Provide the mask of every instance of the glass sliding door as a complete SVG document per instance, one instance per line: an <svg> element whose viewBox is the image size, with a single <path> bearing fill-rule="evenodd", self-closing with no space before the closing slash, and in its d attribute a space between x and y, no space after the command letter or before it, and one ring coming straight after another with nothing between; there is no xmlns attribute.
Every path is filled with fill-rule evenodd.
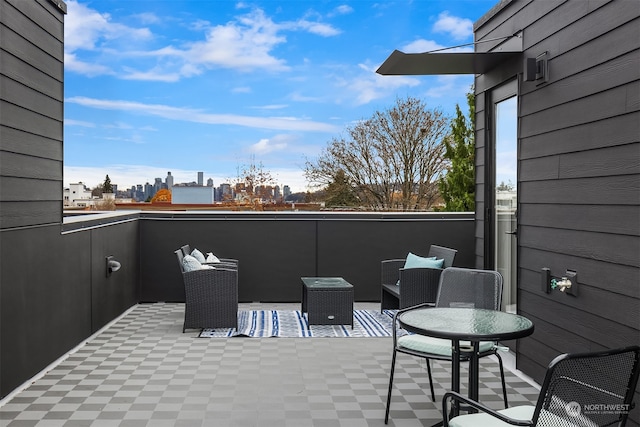
<svg viewBox="0 0 640 427"><path fill-rule="evenodd" d="M497 270L502 274L504 281L502 304L502 309L508 312L517 312L517 282L518 278L517 261L517 213L518 201L517 197L518 173L518 113L517 82L515 80L492 91L490 109L491 148L489 152L492 158L488 160L490 174L487 178L491 213L489 217L490 221L487 237L490 242L488 249L490 263L487 267Z"/></svg>

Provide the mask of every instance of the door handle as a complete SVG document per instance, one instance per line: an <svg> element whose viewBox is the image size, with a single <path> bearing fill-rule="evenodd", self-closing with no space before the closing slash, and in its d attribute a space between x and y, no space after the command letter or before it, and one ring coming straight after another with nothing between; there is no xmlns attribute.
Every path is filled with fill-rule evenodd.
<svg viewBox="0 0 640 427"><path fill-rule="evenodd" d="M509 232L505 232L505 234L512 235L517 235L517 228L516 230Z"/></svg>

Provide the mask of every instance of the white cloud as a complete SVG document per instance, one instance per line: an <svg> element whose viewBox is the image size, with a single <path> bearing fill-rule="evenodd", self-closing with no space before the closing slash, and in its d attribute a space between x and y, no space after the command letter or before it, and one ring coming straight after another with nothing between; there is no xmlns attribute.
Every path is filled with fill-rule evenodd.
<svg viewBox="0 0 640 427"><path fill-rule="evenodd" d="M402 47L400 50L405 53L419 53L428 52L444 48L445 47L432 40L418 39Z"/></svg>
<svg viewBox="0 0 640 427"><path fill-rule="evenodd" d="M473 47L455 47L451 48L443 46L434 41L422 39L418 39L402 47L403 48L399 49L405 53L417 53L432 52L436 51L436 53L442 52L446 53L465 52L473 52Z"/></svg>
<svg viewBox="0 0 640 427"><path fill-rule="evenodd" d="M303 168L278 168L276 169L270 169L271 175L275 178L276 182L282 189L284 185L288 185L293 193L302 192L306 192L307 190L311 190L304 176Z"/></svg>
<svg viewBox="0 0 640 427"><path fill-rule="evenodd" d="M146 13L142 13L134 15L133 16L138 19L144 24L157 24L162 22L160 18L158 16L153 13L149 12L144 12Z"/></svg>
<svg viewBox="0 0 640 427"><path fill-rule="evenodd" d="M99 64L91 63L79 60L75 54L66 52L64 54L64 64L65 70L74 72L92 77L100 75L107 75L114 74L110 68Z"/></svg>
<svg viewBox="0 0 640 427"><path fill-rule="evenodd" d="M271 105L258 106L250 107L254 109L269 110L275 110L280 109L287 108L287 105L285 104L269 104Z"/></svg>
<svg viewBox="0 0 640 427"><path fill-rule="evenodd" d="M64 121L64 125L67 126L77 126L82 127L95 128L95 124L90 122L78 120L70 119L65 119Z"/></svg>
<svg viewBox="0 0 640 427"><path fill-rule="evenodd" d="M286 38L278 34L280 27L264 14L262 10L256 9L246 14L238 17L236 21L212 27L207 33L204 41L193 43L182 54L186 62L206 67L220 67L251 71L257 68L275 71L289 70L283 59L276 58L269 53L279 44L286 42Z"/></svg>
<svg viewBox="0 0 640 427"><path fill-rule="evenodd" d="M174 72L165 73L164 71L156 69L145 71L138 71L127 67L122 68L126 72L121 75L121 79L128 80L148 81L171 82L177 82L180 78L180 73Z"/></svg>
<svg viewBox="0 0 640 427"><path fill-rule="evenodd" d="M329 24L304 18L294 21L276 23L259 8L254 8L236 17L225 24L212 26L209 22L199 19L192 22L190 28L203 33L203 38L197 41L175 40L173 44L159 48L145 49L145 43L156 38L148 28L135 28L115 22L111 15L99 12L75 0L69 0L68 5L69 12L65 24L65 69L88 76L109 75L128 80L174 82L186 77L197 76L210 69L221 68L248 72L261 71L278 72L289 71L290 67L283 58L277 57L273 52L280 45L286 43L285 31L303 31L324 37L337 36L341 31ZM128 59L139 59L148 57L156 58L150 70L139 64L121 69L117 67ZM143 23L154 24L160 21L153 13L133 15ZM237 9L247 9L246 5L239 3Z"/></svg>
<svg viewBox="0 0 640 427"><path fill-rule="evenodd" d="M301 102L318 102L322 101L322 98L318 97L314 97L301 94L299 91L295 91L288 96L292 101Z"/></svg>
<svg viewBox="0 0 640 427"><path fill-rule="evenodd" d="M256 154L265 154L270 152L283 150L287 148L287 144L283 142L279 143L272 141L269 139L265 138L254 144L250 146L249 151Z"/></svg>
<svg viewBox="0 0 640 427"><path fill-rule="evenodd" d="M331 25L318 22L310 21L303 19L295 22L295 27L308 31L310 33L318 35L325 37L329 37L337 35L342 32Z"/></svg>
<svg viewBox="0 0 640 427"><path fill-rule="evenodd" d="M351 6L347 5L341 5L337 7L334 10L333 14L344 15L352 13L354 10Z"/></svg>
<svg viewBox="0 0 640 427"><path fill-rule="evenodd" d="M358 64L359 72L349 73L344 74L350 76L348 79L343 77L336 77L337 85L343 89L344 98L357 105L364 105L374 100L386 97L391 95L398 89L404 87L414 87L420 85L420 80L416 78L407 76L381 76L374 71L379 67L366 64Z"/></svg>
<svg viewBox="0 0 640 427"><path fill-rule="evenodd" d="M105 128L115 129L128 130L133 129L133 126L129 124L121 122L114 122L116 123L104 125Z"/></svg>
<svg viewBox="0 0 640 427"><path fill-rule="evenodd" d="M337 132L336 126L325 123L293 118L271 117L257 117L228 114L219 114L207 113L200 110L157 104L146 104L134 101L114 100L107 100L84 97L73 97L65 99L65 102L92 108L123 111L140 114L162 117L167 119L216 125L220 124L227 125L234 125L254 128L301 131L320 132Z"/></svg>
<svg viewBox="0 0 640 427"><path fill-rule="evenodd" d="M447 33L457 40L465 40L473 35L473 22L468 19L452 16L446 11L440 14L433 27L433 31L437 33Z"/></svg>
<svg viewBox="0 0 640 427"><path fill-rule="evenodd" d="M80 52L98 52L104 50L103 45L109 45L116 41L123 41L129 44L139 41L145 41L152 38L152 34L148 28L135 28L112 22L110 14L102 14L74 0L67 1L68 13L65 18L64 35L65 40L64 49L64 62L65 70L74 72L92 77L100 75L115 75L111 64L98 62L94 59L88 60L80 56Z"/></svg>
<svg viewBox="0 0 640 427"><path fill-rule="evenodd" d="M444 97L453 98L458 96L463 97L468 92L470 87L473 82L473 76L457 75L439 75L436 80L437 84L430 86L428 90L425 92L425 96L432 98L440 98Z"/></svg>
<svg viewBox="0 0 640 427"><path fill-rule="evenodd" d="M88 50L93 50L97 48L97 44L102 41L120 39L130 42L137 40L146 40L152 37L151 32L146 28L135 28L112 22L110 14L102 14L74 0L67 0L68 13L65 19L65 50L68 52L73 52L79 49Z"/></svg>

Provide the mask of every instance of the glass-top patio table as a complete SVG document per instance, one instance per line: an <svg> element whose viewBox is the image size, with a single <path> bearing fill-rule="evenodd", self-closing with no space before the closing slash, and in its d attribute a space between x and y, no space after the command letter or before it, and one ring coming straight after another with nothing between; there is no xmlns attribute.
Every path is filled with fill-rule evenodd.
<svg viewBox="0 0 640 427"><path fill-rule="evenodd" d="M461 351L469 358L469 398L478 401L479 341L494 341L516 339L531 335L534 330L534 324L528 319L519 315L493 310L469 308L441 307L435 308L426 307L408 311L398 315L397 319L400 325L407 331L418 334L437 338L448 339L452 341L452 391L460 392L460 365ZM461 350L460 341L471 341L473 349Z"/></svg>

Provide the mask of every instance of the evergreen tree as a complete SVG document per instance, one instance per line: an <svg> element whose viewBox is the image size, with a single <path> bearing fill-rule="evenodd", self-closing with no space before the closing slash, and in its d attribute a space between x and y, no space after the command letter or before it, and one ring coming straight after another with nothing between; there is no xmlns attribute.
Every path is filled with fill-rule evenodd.
<svg viewBox="0 0 640 427"><path fill-rule="evenodd" d="M105 193L113 193L113 189L110 178L109 179L108 173L105 178L104 182L102 186L102 192Z"/></svg>
<svg viewBox="0 0 640 427"><path fill-rule="evenodd" d="M339 169L336 173L333 182L329 183L326 189L326 206L330 207L351 206L359 206L359 200L353 188L350 184L343 170Z"/></svg>
<svg viewBox="0 0 640 427"><path fill-rule="evenodd" d="M451 125L451 132L445 140L445 156L450 162L447 174L439 181L440 192L445 204L444 211L475 211L475 143L474 139L475 129L475 111L473 87L467 95L467 101L469 109L469 118L467 119L461 111L459 105L456 105L456 115Z"/></svg>

